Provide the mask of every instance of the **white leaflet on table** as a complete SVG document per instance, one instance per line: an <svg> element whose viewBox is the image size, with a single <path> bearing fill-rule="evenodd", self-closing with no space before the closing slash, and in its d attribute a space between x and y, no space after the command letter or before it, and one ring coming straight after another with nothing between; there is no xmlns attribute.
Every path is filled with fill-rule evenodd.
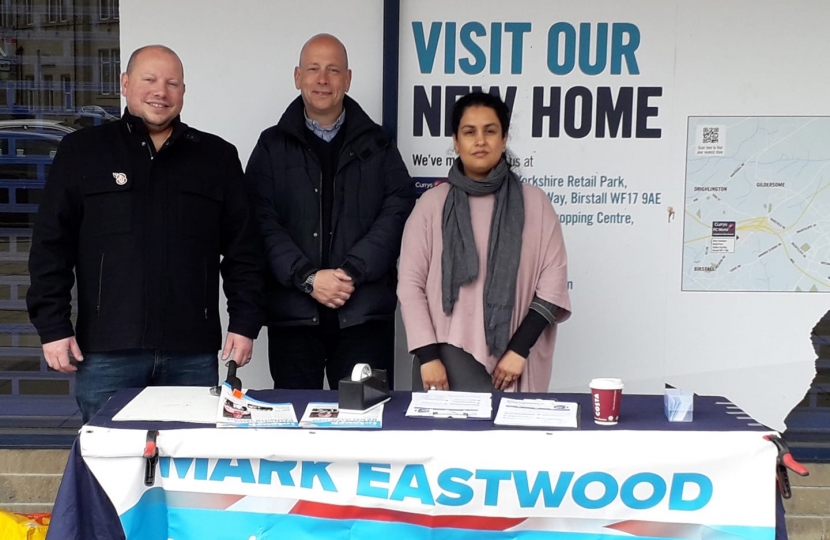
<svg viewBox="0 0 830 540"><path fill-rule="evenodd" d="M492 415L492 393L487 393L430 390L429 392L414 392L405 416L416 417L475 419L490 419Z"/></svg>
<svg viewBox="0 0 830 540"><path fill-rule="evenodd" d="M506 397L501 399L494 423L498 425L536 427L578 428L578 403L556 401L551 399L515 399Z"/></svg>
<svg viewBox="0 0 830 540"><path fill-rule="evenodd" d="M211 394L209 387L176 387L154 386L145 388L113 417L113 421L139 421L184 422L214 424L216 420L217 397Z"/></svg>

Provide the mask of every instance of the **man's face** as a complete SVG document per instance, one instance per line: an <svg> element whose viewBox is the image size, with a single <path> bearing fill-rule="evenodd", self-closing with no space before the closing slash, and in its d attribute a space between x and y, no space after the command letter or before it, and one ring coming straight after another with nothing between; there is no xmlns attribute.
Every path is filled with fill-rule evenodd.
<svg viewBox="0 0 830 540"><path fill-rule="evenodd" d="M342 110L342 105L345 93L349 90L351 79L351 72L348 68L346 55L340 43L329 37L322 37L309 42L306 46L301 56L300 65L295 68L295 86L301 93L308 116L319 121L320 116L327 120L334 115L338 115Z"/></svg>
<svg viewBox="0 0 830 540"><path fill-rule="evenodd" d="M185 91L182 67L177 57L165 51L151 48L143 51L135 58L131 71L123 74L121 78L122 94L126 99L129 112L143 120L149 131L154 132L165 131L179 114L183 106L183 98Z"/></svg>

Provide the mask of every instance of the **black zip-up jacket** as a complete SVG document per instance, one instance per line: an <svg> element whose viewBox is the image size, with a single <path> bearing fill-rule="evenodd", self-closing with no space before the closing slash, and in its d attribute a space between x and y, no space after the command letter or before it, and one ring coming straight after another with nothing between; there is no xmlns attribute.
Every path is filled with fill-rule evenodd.
<svg viewBox="0 0 830 540"><path fill-rule="evenodd" d="M176 118L170 139L156 152L144 122L125 111L122 120L68 134L61 142L51 168L36 219L29 261L31 285L26 297L30 318L44 343L72 336L71 291L77 275L77 341L82 352L103 352L127 349L158 349L187 352L211 352L222 348L222 331L218 311L220 262L229 316L229 331L255 339L264 320L261 301L262 285L261 245L236 149L220 138L191 128Z"/></svg>
<svg viewBox="0 0 830 540"><path fill-rule="evenodd" d="M355 290L350 299L337 311L340 327L344 328L369 321L394 317L396 306L397 263L404 224L415 203L414 186L397 149L354 100L346 96L344 100L346 131L334 178L334 194L331 220L332 230L329 252L330 267L344 269L353 279ZM321 166L305 139L306 128L303 100L299 97L290 104L277 125L263 131L247 165L246 178L253 188L258 221L264 242L269 271L266 276L267 324L276 326L319 325L318 303L308 294L301 292L300 286L312 272L321 268L323 241L321 233Z"/></svg>

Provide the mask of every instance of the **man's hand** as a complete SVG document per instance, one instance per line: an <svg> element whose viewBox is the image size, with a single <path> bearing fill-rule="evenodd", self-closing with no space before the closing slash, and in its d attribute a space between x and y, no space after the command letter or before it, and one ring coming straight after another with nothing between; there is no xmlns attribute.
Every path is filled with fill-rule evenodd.
<svg viewBox="0 0 830 540"><path fill-rule="evenodd" d="M253 340L247 337L237 334L229 332L227 336L224 348L222 354L222 360L225 361L231 359L240 367L244 366L251 360L253 349Z"/></svg>
<svg viewBox="0 0 830 540"><path fill-rule="evenodd" d="M439 390L450 390L445 367L440 359L436 359L425 363L420 366L422 381L424 390L436 389Z"/></svg>
<svg viewBox="0 0 830 540"><path fill-rule="evenodd" d="M314 281L311 296L320 303L330 308L335 309L343 306L350 297L354 290L354 286L351 278L347 273L340 269L333 270L328 269L317 271Z"/></svg>
<svg viewBox="0 0 830 540"><path fill-rule="evenodd" d="M77 344L75 336L62 339L43 344L43 351L44 357L49 367L61 373L71 373L77 371L77 367L71 363L71 356L79 362L84 360L82 354Z"/></svg>
<svg viewBox="0 0 830 540"><path fill-rule="evenodd" d="M519 377L522 375L526 359L513 351L509 350L503 354L492 374L492 380L495 388L501 390L505 390L513 384L518 382Z"/></svg>

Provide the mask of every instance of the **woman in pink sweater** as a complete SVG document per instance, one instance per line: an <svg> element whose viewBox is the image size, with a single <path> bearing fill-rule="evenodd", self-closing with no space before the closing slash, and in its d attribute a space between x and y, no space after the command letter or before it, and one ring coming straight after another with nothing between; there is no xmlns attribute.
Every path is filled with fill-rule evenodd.
<svg viewBox="0 0 830 540"><path fill-rule="evenodd" d="M567 286L567 259L559 220L546 194L539 188L521 183L508 165L505 155L510 118L509 108L498 98L478 91L457 100L452 113L453 140L458 157L449 171L448 183L436 186L420 198L405 227L401 252L398 291L409 348L415 356L413 368L413 390L442 389L446 390L546 392L549 386L557 324L571 315Z"/></svg>

